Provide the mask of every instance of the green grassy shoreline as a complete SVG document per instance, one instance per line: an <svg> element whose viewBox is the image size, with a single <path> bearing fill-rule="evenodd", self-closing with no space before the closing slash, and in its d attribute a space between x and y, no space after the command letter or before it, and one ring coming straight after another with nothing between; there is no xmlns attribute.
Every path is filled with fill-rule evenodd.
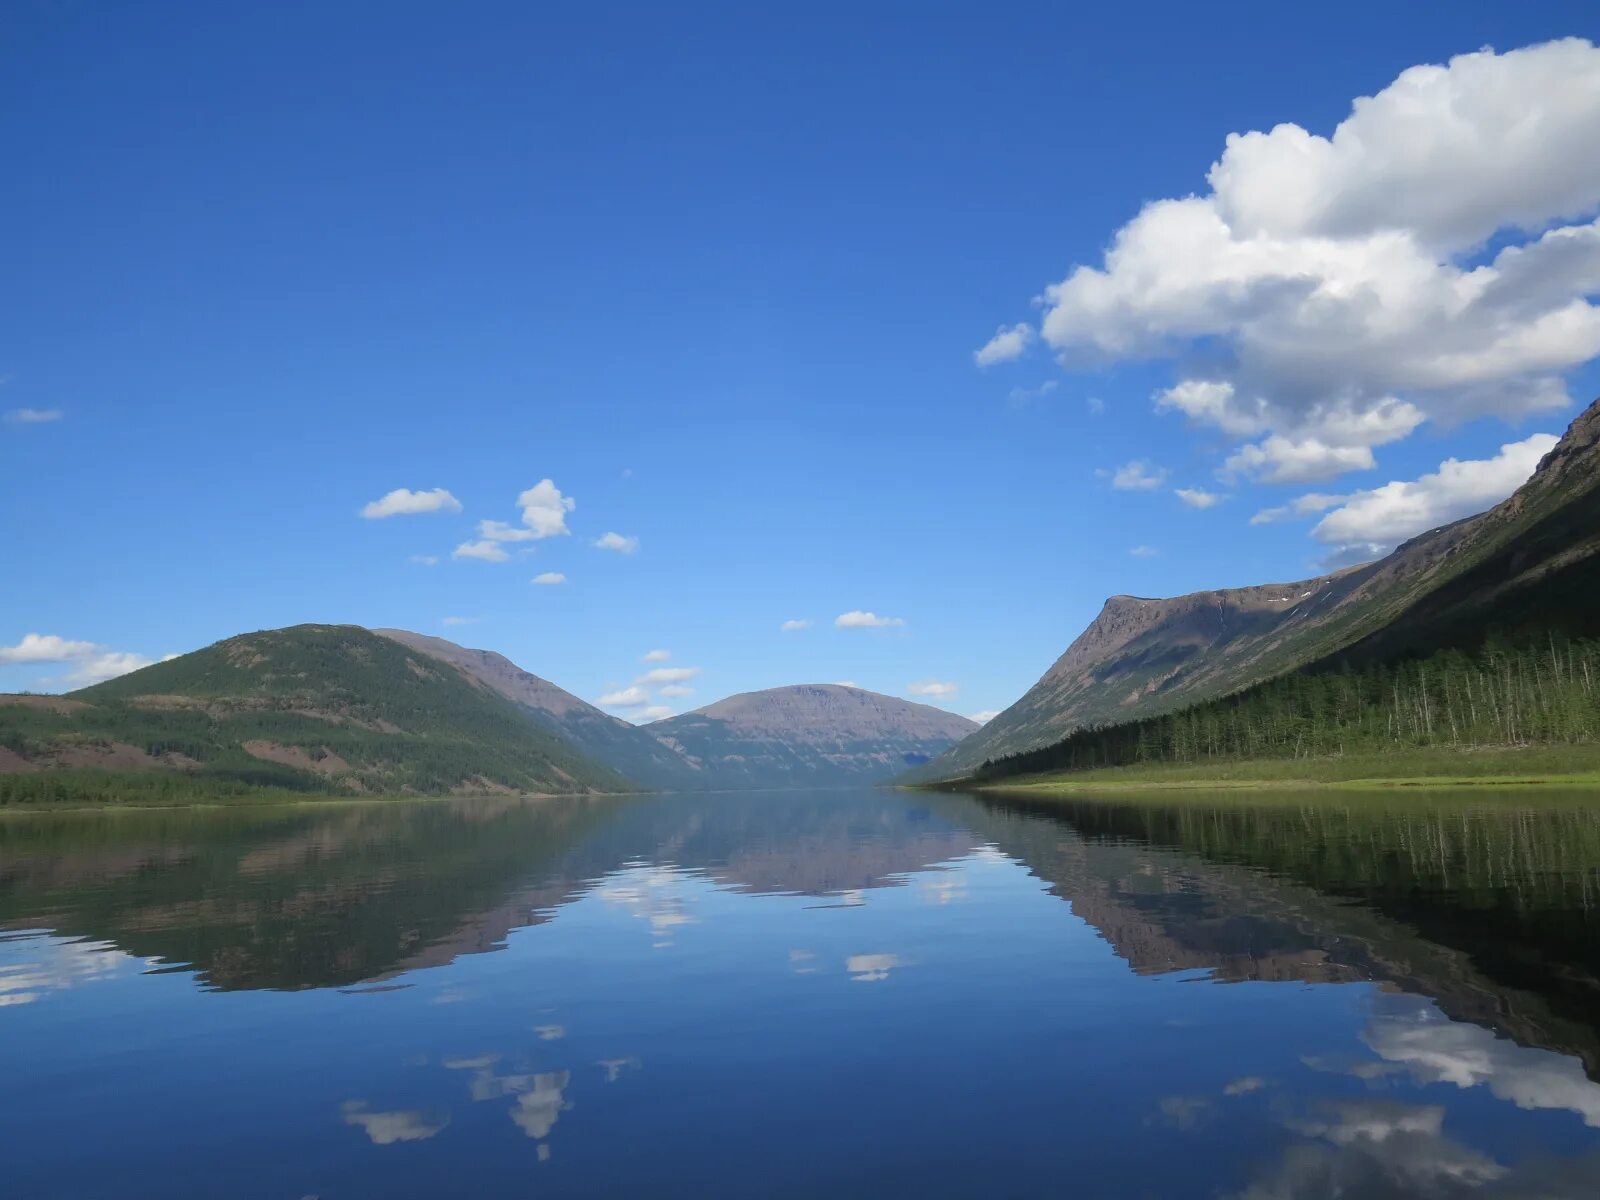
<svg viewBox="0 0 1600 1200"><path fill-rule="evenodd" d="M1222 760L1197 764L1155 764L988 779L957 780L934 785L941 790L1059 794L1098 792L1209 790L1390 789L1459 788L1600 787L1600 743L1509 747L1431 748L1392 753L1305 759Z"/></svg>
<svg viewBox="0 0 1600 1200"><path fill-rule="evenodd" d="M565 796L622 795L631 793L503 791L443 792L379 792L327 791L251 786L234 781L167 771L111 771L91 769L53 769L0 776L0 819L7 814L51 814L75 812L150 811L189 809L221 809L363 804L474 799L549 799Z"/></svg>

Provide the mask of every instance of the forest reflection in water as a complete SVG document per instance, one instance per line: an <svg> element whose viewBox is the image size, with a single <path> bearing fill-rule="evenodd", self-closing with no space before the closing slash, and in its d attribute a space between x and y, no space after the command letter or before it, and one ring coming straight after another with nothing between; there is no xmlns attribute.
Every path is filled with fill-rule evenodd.
<svg viewBox="0 0 1600 1200"><path fill-rule="evenodd" d="M554 1195L628 1191L665 1179L712 1194L883 1194L1030 1194L1070 1169L1085 1195L1592 1195L1600 1191L1600 952L1592 901L1600 867L1600 812L1585 796L1363 795L1049 801L865 792L330 805L299 808L32 815L0 821L0 1033L11 1048L0 1098L16 1114L7 1161L22 1195L92 1195L144 1163L151 1195L446 1194L465 1169L485 1194L516 1190L531 1163ZM178 1164L158 1114L206 1127Z"/></svg>

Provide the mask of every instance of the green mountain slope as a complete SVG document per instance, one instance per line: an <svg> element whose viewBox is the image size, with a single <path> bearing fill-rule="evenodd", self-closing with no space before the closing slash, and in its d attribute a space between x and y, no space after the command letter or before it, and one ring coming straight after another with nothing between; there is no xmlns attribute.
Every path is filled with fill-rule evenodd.
<svg viewBox="0 0 1600 1200"><path fill-rule="evenodd" d="M842 685L817 684L792 686L736 695L703 708L644 727L705 772L708 787L762 789L841 786L886 781L942 752L977 727L969 719L929 706Z"/></svg>
<svg viewBox="0 0 1600 1200"><path fill-rule="evenodd" d="M498 653L480 649L470 649L441 638L393 629L379 629L372 631L459 670L469 678L523 709L535 722L594 761L605 764L642 787L654 790L694 790L706 786L705 772L645 730L602 711L548 681L526 671Z"/></svg>
<svg viewBox="0 0 1600 1200"><path fill-rule="evenodd" d="M446 663L414 653L395 641L354 626L303 625L245 634L63 697L6 697L0 705L0 768L13 776L56 768L103 773L158 773L226 789L274 787L323 792L575 792L631 790L630 780L572 748L517 706Z"/></svg>
<svg viewBox="0 0 1600 1200"><path fill-rule="evenodd" d="M1167 600L1120 596L1108 600L1102 613L1026 695L975 734L912 776L921 780L961 778L991 759L1038 749L1086 727L1137 720L1217 698L1301 668L1476 646L1491 627L1511 634L1538 626L1581 637L1600 633L1589 598L1600 583L1600 405L1599 401L1579 417L1525 485L1493 510L1416 537L1381 560L1305 581L1203 592Z"/></svg>

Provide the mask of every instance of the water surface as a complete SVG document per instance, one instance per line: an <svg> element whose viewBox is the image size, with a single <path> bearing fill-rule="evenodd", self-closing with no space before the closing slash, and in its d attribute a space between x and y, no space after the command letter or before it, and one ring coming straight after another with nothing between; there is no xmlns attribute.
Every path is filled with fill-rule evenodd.
<svg viewBox="0 0 1600 1200"><path fill-rule="evenodd" d="M1483 793L1075 802L1047 805L875 792L441 803L9 816L0 825L0 1157L7 1196L443 1197L456 1195L1502 1197L1600 1196L1600 805L1583 796L1494 797Z"/></svg>

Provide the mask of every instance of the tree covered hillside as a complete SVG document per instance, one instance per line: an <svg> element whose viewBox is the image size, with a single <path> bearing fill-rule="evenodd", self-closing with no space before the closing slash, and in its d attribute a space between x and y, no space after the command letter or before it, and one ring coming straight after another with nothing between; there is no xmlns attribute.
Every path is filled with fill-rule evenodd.
<svg viewBox="0 0 1600 1200"><path fill-rule="evenodd" d="M1516 644L1494 637L1473 654L1454 649L1429 656L1290 674L1223 699L1142 720L1079 731L1050 746L985 762L974 777L987 780L1048 771L1071 771L1161 763L1194 764L1229 760L1321 757L1433 747L1463 748L1600 742L1600 640L1571 641L1551 635L1541 642Z"/></svg>
<svg viewBox="0 0 1600 1200"><path fill-rule="evenodd" d="M79 799L112 799L159 790L192 790L197 782L225 793L267 787L312 792L403 792L427 794L480 791L567 792L631 790L628 780L568 747L516 706L449 666L355 626L304 625L243 635L63 697L17 696L0 701L0 801L51 797L57 790Z"/></svg>

